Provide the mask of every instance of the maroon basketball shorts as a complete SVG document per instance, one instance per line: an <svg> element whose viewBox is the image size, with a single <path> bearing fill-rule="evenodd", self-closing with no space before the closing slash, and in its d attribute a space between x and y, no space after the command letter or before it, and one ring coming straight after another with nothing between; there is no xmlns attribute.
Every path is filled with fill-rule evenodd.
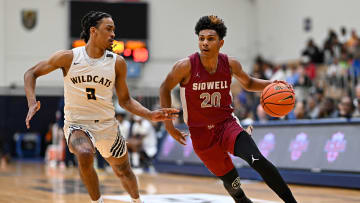
<svg viewBox="0 0 360 203"><path fill-rule="evenodd" d="M234 154L234 145L238 134L244 130L236 118L232 117L228 119L219 123L202 127L189 127L191 137L194 150L198 156L212 173L217 176L222 176L224 175L234 168L232 161L228 153Z"/></svg>

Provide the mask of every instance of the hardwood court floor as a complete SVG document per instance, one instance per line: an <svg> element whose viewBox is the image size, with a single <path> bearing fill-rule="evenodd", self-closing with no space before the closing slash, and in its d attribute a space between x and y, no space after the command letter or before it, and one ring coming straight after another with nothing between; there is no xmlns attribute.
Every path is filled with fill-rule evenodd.
<svg viewBox="0 0 360 203"><path fill-rule="evenodd" d="M16 162L11 164L6 168L0 169L0 203L86 203L91 202L84 187L81 183L78 174L77 169L56 169L47 167L41 163L32 163ZM190 196L193 201L180 201L173 198L166 197L166 202L189 203L194 203L217 202L222 203L233 202L226 198L226 193L221 184L217 179L208 177L201 177L167 174L158 174L154 175L146 174L138 175L139 179L141 194L146 195L159 196L169 194L175 197ZM289 185L298 201L302 203L351 203L360 202L360 190L354 190L337 188L315 187L307 186ZM254 203L265 203L282 202L264 183L251 181L242 180L242 186L250 198L254 199ZM121 195L128 198L119 181L112 173L99 172L102 193L105 195L117 195L115 199ZM222 200L214 201L207 201L201 200L202 195L224 195ZM124 203L127 201L105 199L105 203ZM165 201L146 201L146 203L164 203Z"/></svg>

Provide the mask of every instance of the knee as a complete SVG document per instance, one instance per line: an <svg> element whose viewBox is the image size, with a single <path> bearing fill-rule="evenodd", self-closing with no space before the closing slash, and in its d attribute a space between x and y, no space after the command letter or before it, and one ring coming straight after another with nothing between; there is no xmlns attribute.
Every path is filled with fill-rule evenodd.
<svg viewBox="0 0 360 203"><path fill-rule="evenodd" d="M223 182L225 188L228 192L235 200L238 200L244 197L245 195L245 194L241 188L240 178L235 168L223 176L219 177ZM239 201L235 201L237 202Z"/></svg>
<svg viewBox="0 0 360 203"><path fill-rule="evenodd" d="M112 167L116 175L121 178L124 177L129 177L133 175L133 173L130 167L131 166L125 166L117 165Z"/></svg>
<svg viewBox="0 0 360 203"><path fill-rule="evenodd" d="M88 167L92 166L94 158L94 154L92 149L90 148L81 148L83 149L78 149L74 152L78 160L80 166L84 167Z"/></svg>

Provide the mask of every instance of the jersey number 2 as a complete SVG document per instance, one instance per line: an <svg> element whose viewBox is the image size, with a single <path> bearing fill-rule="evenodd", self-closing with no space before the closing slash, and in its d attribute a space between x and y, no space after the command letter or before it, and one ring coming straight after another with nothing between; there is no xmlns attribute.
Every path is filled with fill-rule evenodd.
<svg viewBox="0 0 360 203"><path fill-rule="evenodd" d="M215 92L210 95L209 93L205 92L200 95L200 99L204 99L202 103L201 104L201 108L214 107L220 107L220 104L221 96L220 92Z"/></svg>
<svg viewBox="0 0 360 203"><path fill-rule="evenodd" d="M86 88L87 96L88 100L96 100L95 91L95 89L93 88Z"/></svg>

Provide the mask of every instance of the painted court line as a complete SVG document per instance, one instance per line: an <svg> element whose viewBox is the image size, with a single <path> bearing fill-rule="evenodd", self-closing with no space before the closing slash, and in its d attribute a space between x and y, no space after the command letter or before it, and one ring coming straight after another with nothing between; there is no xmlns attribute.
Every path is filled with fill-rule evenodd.
<svg viewBox="0 0 360 203"><path fill-rule="evenodd" d="M226 203L233 203L234 201L230 196L201 193L193 193L191 194L168 194L146 195L141 195L142 200L146 203L175 203L173 202L180 203L201 203L205 202L210 203L219 203L217 202ZM105 195L104 198L105 199L113 200L126 201L130 202L130 197L127 195ZM280 202L264 200L251 198L251 200L255 203L278 203Z"/></svg>

